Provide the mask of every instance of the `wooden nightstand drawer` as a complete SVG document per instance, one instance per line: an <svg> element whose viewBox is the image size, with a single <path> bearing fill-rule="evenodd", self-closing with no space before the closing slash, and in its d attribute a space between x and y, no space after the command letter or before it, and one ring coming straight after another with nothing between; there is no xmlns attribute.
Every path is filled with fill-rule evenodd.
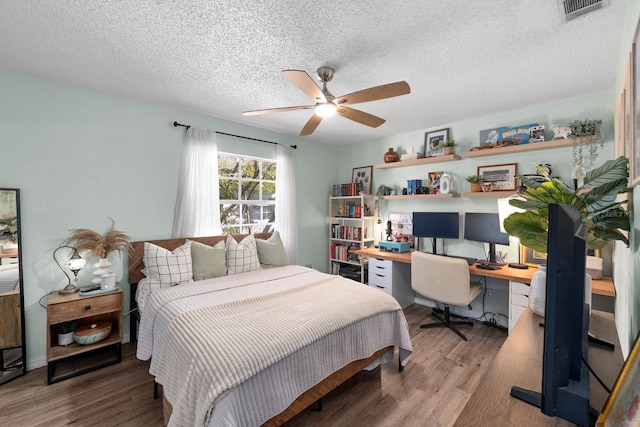
<svg viewBox="0 0 640 427"><path fill-rule="evenodd" d="M74 300L56 304L49 304L48 309L48 317L50 325L65 321L102 314L115 311L122 309L122 292L117 292L112 294L105 294L89 297L80 297Z"/></svg>

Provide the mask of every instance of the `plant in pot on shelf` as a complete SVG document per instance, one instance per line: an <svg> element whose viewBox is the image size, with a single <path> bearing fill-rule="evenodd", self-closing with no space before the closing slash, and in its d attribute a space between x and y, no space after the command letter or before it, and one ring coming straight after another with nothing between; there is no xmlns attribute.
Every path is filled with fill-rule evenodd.
<svg viewBox="0 0 640 427"><path fill-rule="evenodd" d="M445 155L449 155L454 154L454 148L456 144L454 139L446 139L441 145L443 148L443 154Z"/></svg>
<svg viewBox="0 0 640 427"><path fill-rule="evenodd" d="M519 177L527 188L520 196L509 201L511 205L524 210L523 212L513 213L504 220L504 228L511 235L519 238L521 244L535 251L543 253L547 251L548 208L550 203L562 203L575 206L580 212L587 231L587 249L600 249L611 241L620 240L628 246L629 241L625 233L630 230L629 214L623 207L627 200L617 202L617 195L628 191L628 159L622 156L614 160L609 160L599 167L586 173L583 185L575 190L555 178L551 178L545 171L538 167L538 173L548 179L544 182L538 182L519 174ZM534 282L532 277L531 294L534 294ZM530 298L530 306L535 312L534 305ZM535 292L539 297L542 292ZM587 286L591 279L587 278ZM543 295L540 301L544 301Z"/></svg>
<svg viewBox="0 0 640 427"><path fill-rule="evenodd" d="M111 263L107 258L110 253L115 252L121 253L123 251L131 248L131 238L125 233L114 229L115 223L113 219L109 218L112 222L111 227L102 235L92 230L86 229L73 229L71 236L63 243L72 246L79 252L88 252L89 256L94 257L98 257L99 261L95 264L96 269L93 273L95 277L92 281L92 285L100 285L102 276L111 273Z"/></svg>
<svg viewBox="0 0 640 427"><path fill-rule="evenodd" d="M468 176L464 179L470 183L470 186L471 192L479 192L482 190L480 185L484 182L484 178L480 175L470 175L472 176Z"/></svg>
<svg viewBox="0 0 640 427"><path fill-rule="evenodd" d="M57 336L58 345L65 346L70 344L74 342L73 334L78 324L79 320L73 320L60 323L57 326L58 338Z"/></svg>
<svg viewBox="0 0 640 427"><path fill-rule="evenodd" d="M597 119L586 119L584 120L575 120L568 125L571 130L569 137L574 140L573 149L573 155L574 165L579 165L584 166L586 157L590 160L590 164L594 164L598 156L598 149L604 149L603 141L601 137L601 126L604 121ZM588 148L588 155L583 151Z"/></svg>

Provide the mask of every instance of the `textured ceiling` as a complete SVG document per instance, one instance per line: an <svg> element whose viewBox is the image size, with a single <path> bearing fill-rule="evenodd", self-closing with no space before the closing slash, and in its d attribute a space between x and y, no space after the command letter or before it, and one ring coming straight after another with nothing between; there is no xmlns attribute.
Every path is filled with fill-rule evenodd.
<svg viewBox="0 0 640 427"><path fill-rule="evenodd" d="M565 23L561 17L560 0L398 0L271 1L157 0L57 0L43 1L3 0L0 12L0 67L107 92L119 94L296 136L312 114L310 110L246 117L241 111L311 104L309 98L283 76L281 69L302 69L314 76L318 66L329 65L337 71L328 88L336 96L403 79L410 84L412 94L353 106L388 120L376 130L337 116L325 119L308 139L329 144L347 144L429 128L452 122L614 88L617 59L628 0L609 0L605 8Z"/></svg>

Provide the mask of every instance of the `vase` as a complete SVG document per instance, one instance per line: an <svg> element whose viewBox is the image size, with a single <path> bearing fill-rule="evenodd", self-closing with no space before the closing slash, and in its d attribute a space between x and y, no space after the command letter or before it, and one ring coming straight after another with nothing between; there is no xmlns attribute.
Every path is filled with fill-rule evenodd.
<svg viewBox="0 0 640 427"><path fill-rule="evenodd" d="M529 308L536 314L544 318L545 312L546 284L546 265L539 265L539 270L532 275L530 286L529 301ZM589 306L589 314L591 314L592 296L591 291L592 283L592 279L589 274L585 274L585 279L584 302Z"/></svg>
<svg viewBox="0 0 640 427"><path fill-rule="evenodd" d="M58 333L58 337L57 341L59 346L66 346L73 343L74 341L74 332L72 331L73 332L65 333Z"/></svg>
<svg viewBox="0 0 640 427"><path fill-rule="evenodd" d="M446 172L441 175L440 180L440 193L443 194L448 194L453 191L452 190L452 184L453 184L451 175L450 175Z"/></svg>
<svg viewBox="0 0 640 427"><path fill-rule="evenodd" d="M471 182L470 184L470 188L471 192L481 192L481 184L478 182Z"/></svg>
<svg viewBox="0 0 640 427"><path fill-rule="evenodd" d="M95 265L96 268L93 273L94 277L91 281L92 285L101 285L102 275L108 274L112 273L111 267L112 263L107 260L109 259L104 258L100 258L98 262Z"/></svg>
<svg viewBox="0 0 640 427"><path fill-rule="evenodd" d="M529 293L529 308L537 315L544 317L545 311L546 287L546 265L542 264L538 266L538 271L533 274L531 278Z"/></svg>
<svg viewBox="0 0 640 427"><path fill-rule="evenodd" d="M385 153L384 158L384 162L387 163L397 162L398 160L398 153L393 150L393 148L389 148L387 152Z"/></svg>

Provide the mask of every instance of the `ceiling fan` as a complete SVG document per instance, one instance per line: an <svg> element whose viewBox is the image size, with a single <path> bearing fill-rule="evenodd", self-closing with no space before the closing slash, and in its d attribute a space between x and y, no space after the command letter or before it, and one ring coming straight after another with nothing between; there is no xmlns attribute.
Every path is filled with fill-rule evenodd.
<svg viewBox="0 0 640 427"><path fill-rule="evenodd" d="M248 116L309 109L315 109L314 114L305 125L299 136L305 136L313 133L324 117L329 117L337 113L343 117L374 128L383 124L385 120L371 114L344 106L347 105L372 101L403 95L410 93L410 87L405 81L401 81L374 87L351 93L336 98L327 90L327 82L331 81L334 75L334 69L330 67L319 67L316 74L323 83L322 90L310 75L301 70L284 70L283 72L288 79L315 101L314 105L287 107L248 111L243 112L243 115Z"/></svg>

